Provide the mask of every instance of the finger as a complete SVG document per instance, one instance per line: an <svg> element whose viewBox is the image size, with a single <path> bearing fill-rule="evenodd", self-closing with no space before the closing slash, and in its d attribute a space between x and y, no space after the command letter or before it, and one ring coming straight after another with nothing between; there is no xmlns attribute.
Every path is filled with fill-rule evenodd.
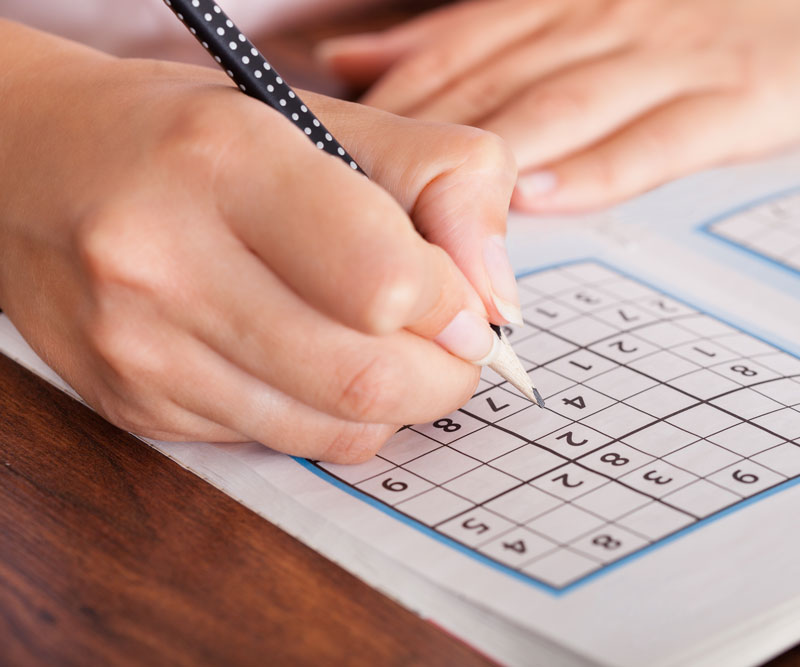
<svg viewBox="0 0 800 667"><path fill-rule="evenodd" d="M463 5L458 24L449 26L440 32L420 50L399 61L374 85L362 99L364 103L398 113L405 113L457 78L498 52L524 37L534 35L556 17L561 10L560 3L547 0L534 1L502 0L498 2Z"/></svg>
<svg viewBox="0 0 800 667"><path fill-rule="evenodd" d="M478 375L477 367L447 352L442 346L406 330L381 336L367 335L345 327L308 306L265 267L254 254L221 237L208 239L217 254L195 248L187 240L173 258L177 266L188 266L194 257L204 257L200 271L196 265L184 275L170 276L162 297L171 305L168 314L176 329L189 331L238 368L319 411L349 421L381 423L413 423L427 421L461 406L472 394ZM472 321L462 311L440 326L437 337L444 346L462 346L463 354L487 356L495 341L485 319L475 315Z"/></svg>
<svg viewBox="0 0 800 667"><path fill-rule="evenodd" d="M481 122L483 127L504 137L512 146L521 169L551 162L594 143L647 111L675 98L726 85L722 72L709 61L695 57L667 58L660 54L625 50L578 66L535 85L527 92L501 110Z"/></svg>
<svg viewBox="0 0 800 667"><path fill-rule="evenodd" d="M530 177L537 177L552 184L548 191L532 194L517 186L511 205L523 210L533 212L575 212L609 205L665 182L703 168L719 164L755 153L764 144L761 125L754 127L749 116L751 111L735 93L700 95L672 102L635 121L613 136Z"/></svg>
<svg viewBox="0 0 800 667"><path fill-rule="evenodd" d="M517 288L504 245L505 226L510 196L516 177L516 168L508 147L493 135L471 128L414 122L375 110L371 112L373 121L366 125L344 105L328 110L324 123L346 142L353 138L354 154L359 162L397 201L410 214L416 228L426 240L444 249L467 278L481 299L493 322L520 321Z"/></svg>
<svg viewBox="0 0 800 667"><path fill-rule="evenodd" d="M140 308L140 319L117 322L104 332L94 329L91 346L100 353L91 358L94 366L93 381L88 387L79 381L74 385L82 397L104 416L119 427L143 437L172 441L242 442L254 440L291 454L348 462L367 459L397 430L397 425L350 423L321 413L271 387L224 358L182 329L163 322L152 327L150 315L158 312L157 304ZM81 339L79 348L85 348L87 341Z"/></svg>
<svg viewBox="0 0 800 667"><path fill-rule="evenodd" d="M315 56L335 74L356 85L366 85L371 83L399 60L413 52L435 41L446 30L458 29L469 24L475 14L484 11L478 4L457 3L431 10L391 28L378 32L336 37L321 42L315 50Z"/></svg>
<svg viewBox="0 0 800 667"><path fill-rule="evenodd" d="M397 430L399 425L355 423L343 420L321 413L267 385L229 362L198 341L186 341L182 348L184 360L175 379L172 400L189 414L203 416L198 418L225 425L230 432L244 434L243 440L254 440L286 454L342 463L354 463L369 459Z"/></svg>
<svg viewBox="0 0 800 667"><path fill-rule="evenodd" d="M447 20L456 7L450 6L432 11L393 28L377 33L366 33L330 38L319 43L314 50L314 57L324 65L330 72L354 86L365 87L371 84L399 60L428 41L439 29L443 20Z"/></svg>
<svg viewBox="0 0 800 667"><path fill-rule="evenodd" d="M408 115L417 119L468 124L474 124L495 110L504 108L520 91L545 77L582 62L600 57L621 48L620 32L599 26L588 31L578 31L570 25L544 30L534 38L522 41L506 51L500 52L462 75L409 111Z"/></svg>
<svg viewBox="0 0 800 667"><path fill-rule="evenodd" d="M447 256L422 239L399 204L377 184L362 177L338 159L325 154L289 125L286 119L278 117L274 133L260 121L244 129L219 162L216 199L224 217L247 246L297 294L319 310L350 327L378 335L414 325L435 335L460 311L478 298ZM262 169L263 155L282 162L280 169ZM266 115L260 104L256 110L259 121ZM384 141L381 156L387 155Z"/></svg>
<svg viewBox="0 0 800 667"><path fill-rule="evenodd" d="M102 373L96 373L91 387L76 389L84 400L99 414L118 427L137 436L158 440L176 442L245 442L253 438L175 403L172 399L155 392L152 384L147 386L139 386L138 391L122 390L114 383L101 380L104 376L108 378L109 370L105 364ZM203 384L196 384L194 388L201 388Z"/></svg>

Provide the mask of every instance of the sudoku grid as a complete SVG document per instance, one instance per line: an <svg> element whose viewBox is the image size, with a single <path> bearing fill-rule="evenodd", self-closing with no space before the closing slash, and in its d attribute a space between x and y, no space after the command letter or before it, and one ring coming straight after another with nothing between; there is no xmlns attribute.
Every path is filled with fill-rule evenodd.
<svg viewBox="0 0 800 667"><path fill-rule="evenodd" d="M519 280L525 328L508 327L506 333L547 403L545 410L535 406L487 369L474 396L461 410L427 424L404 427L373 460L354 466L313 463L343 485L404 516L405 521L435 532L440 540L553 590L562 590L701 521L800 476L800 359L596 261L580 261L533 273Z"/></svg>
<svg viewBox="0 0 800 667"><path fill-rule="evenodd" d="M773 198L766 202L762 202L719 220L714 221L706 227L708 232L738 246L795 271L800 272L800 193L795 193L783 197Z"/></svg>

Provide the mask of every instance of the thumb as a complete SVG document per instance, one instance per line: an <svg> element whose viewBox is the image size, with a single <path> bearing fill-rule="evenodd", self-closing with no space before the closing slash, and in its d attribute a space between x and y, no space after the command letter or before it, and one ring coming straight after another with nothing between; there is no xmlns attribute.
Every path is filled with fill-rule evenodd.
<svg viewBox="0 0 800 667"><path fill-rule="evenodd" d="M443 170L431 179L422 181L422 186L410 212L416 228L430 242L441 247L450 255L481 298L492 322L522 324L520 302L515 278L505 245L506 223L510 198L517 174L513 159L504 143L494 135L454 126L464 145L459 151L466 155L461 163ZM448 136L437 148L445 155L459 144Z"/></svg>

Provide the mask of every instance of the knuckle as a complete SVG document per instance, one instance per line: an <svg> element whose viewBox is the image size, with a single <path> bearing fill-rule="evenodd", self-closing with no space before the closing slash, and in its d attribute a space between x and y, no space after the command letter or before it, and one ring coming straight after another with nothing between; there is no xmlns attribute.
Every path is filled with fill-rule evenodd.
<svg viewBox="0 0 800 667"><path fill-rule="evenodd" d="M175 245L165 237L165 230L155 229L151 223L153 215L134 207L119 207L119 210L107 210L89 216L77 226L74 242L90 291L96 297L101 297L113 288L129 288L161 300L182 293L187 288L178 269L180 264L175 258Z"/></svg>
<svg viewBox="0 0 800 667"><path fill-rule="evenodd" d="M328 442L320 458L333 463L346 464L362 463L373 457L393 434L397 427L375 424L344 423Z"/></svg>
<svg viewBox="0 0 800 667"><path fill-rule="evenodd" d="M105 400L98 411L104 418L118 428L132 434L142 437L161 440L170 440L179 437L171 428L156 416L146 409L133 405L129 401L115 400Z"/></svg>
<svg viewBox="0 0 800 667"><path fill-rule="evenodd" d="M231 118L223 112L222 105L201 102L191 107L185 106L176 110L156 141L155 158L157 162L162 160L168 165L191 171L195 180L205 175L212 179L221 156L235 134L235 128L231 124Z"/></svg>
<svg viewBox="0 0 800 667"><path fill-rule="evenodd" d="M374 276L367 280L362 288L362 297L359 301L357 319L362 330L373 335L382 335L394 332L407 323L405 319L416 303L419 295L421 271L415 271L411 262L401 261L399 257L394 256L377 269Z"/></svg>
<svg viewBox="0 0 800 667"><path fill-rule="evenodd" d="M138 409L134 408L129 400L124 400L115 396L98 397L95 407L100 414L108 421L117 427L125 431L142 435L141 430L146 429L144 421Z"/></svg>
<svg viewBox="0 0 800 667"><path fill-rule="evenodd" d="M492 172L503 171L512 171L515 175L516 165L512 151L506 142L494 133L469 127L471 131L469 150L471 162L484 170Z"/></svg>
<svg viewBox="0 0 800 667"><path fill-rule="evenodd" d="M151 341L135 330L117 323L112 317L99 316L87 328L87 335L90 345L96 356L111 373L116 384L124 391L135 392L138 386L152 384L162 378L170 376L170 355L166 354L158 343Z"/></svg>
<svg viewBox="0 0 800 667"><path fill-rule="evenodd" d="M89 278L90 286L97 286L120 282L125 272L125 263L120 261L124 255L121 249L119 225L122 219L114 213L102 212L86 218L77 228L75 242L81 262Z"/></svg>
<svg viewBox="0 0 800 667"><path fill-rule="evenodd" d="M401 377L398 366L390 356L374 353L366 359L354 364L352 357L346 360L340 375L343 379L335 403L335 409L343 418L359 421L379 421L382 415L391 415L399 406L396 389Z"/></svg>

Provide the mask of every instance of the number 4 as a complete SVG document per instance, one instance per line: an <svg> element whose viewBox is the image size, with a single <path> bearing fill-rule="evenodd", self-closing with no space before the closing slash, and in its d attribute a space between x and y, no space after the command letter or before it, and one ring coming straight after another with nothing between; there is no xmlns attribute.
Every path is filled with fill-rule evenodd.
<svg viewBox="0 0 800 667"><path fill-rule="evenodd" d="M527 550L524 541L520 539L513 542L503 542L503 548L511 550L515 552L515 553L522 554L526 553Z"/></svg>
<svg viewBox="0 0 800 667"><path fill-rule="evenodd" d="M577 396L571 399L563 398L562 401L565 405L569 405L578 409L584 409L586 406L585 402L582 396Z"/></svg>

